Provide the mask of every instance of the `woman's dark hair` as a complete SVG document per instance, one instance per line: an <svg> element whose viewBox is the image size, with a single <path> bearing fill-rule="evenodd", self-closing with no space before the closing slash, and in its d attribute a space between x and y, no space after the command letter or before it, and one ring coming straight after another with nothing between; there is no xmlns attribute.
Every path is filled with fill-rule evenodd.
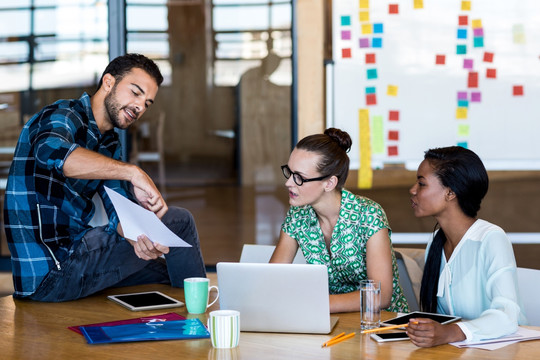
<svg viewBox="0 0 540 360"><path fill-rule="evenodd" d="M425 152L424 159L428 161L437 177L443 186L452 190L456 196L459 205L464 214L472 218L476 217L482 201L488 190L489 182L487 172L481 160L473 151L457 146L431 149ZM420 306L422 311L437 312L437 293L442 253L446 237L443 231L439 229L430 246L423 273L420 294Z"/></svg>
<svg viewBox="0 0 540 360"><path fill-rule="evenodd" d="M104 71L97 87L98 91L103 82L103 78L105 74L110 74L115 77L116 81L118 82L130 71L134 68L138 68L143 70L151 76L156 82L159 87L163 81L163 77L156 63L145 56L140 54L130 53L117 57L110 62Z"/></svg>
<svg viewBox="0 0 540 360"><path fill-rule="evenodd" d="M348 133L339 129L333 128L327 128L323 134L317 134L308 136L304 138L297 143L296 148L320 154L321 158L316 168L320 174L329 176L334 175L338 178L338 183L336 187L339 191L342 189L346 181L348 174L350 161L347 152L351 149L352 141Z"/></svg>

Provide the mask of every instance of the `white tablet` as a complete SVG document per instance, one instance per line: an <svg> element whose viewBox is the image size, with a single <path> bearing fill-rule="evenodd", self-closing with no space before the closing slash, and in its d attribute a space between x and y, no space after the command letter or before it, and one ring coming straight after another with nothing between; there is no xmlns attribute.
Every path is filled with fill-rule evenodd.
<svg viewBox="0 0 540 360"><path fill-rule="evenodd" d="M443 324L451 323L462 318L458 316L440 314L415 311L407 314L383 321L384 325L399 325L408 323L410 318L428 318Z"/></svg>
<svg viewBox="0 0 540 360"><path fill-rule="evenodd" d="M409 338L406 332L393 332L391 333L377 333L371 334L371 338L376 341L379 342L399 341L404 340L409 340Z"/></svg>
<svg viewBox="0 0 540 360"><path fill-rule="evenodd" d="M109 299L133 311L137 311L159 309L176 307L180 307L184 305L184 303L166 295L158 291L152 291L150 292L146 292L125 294L113 295L108 296Z"/></svg>

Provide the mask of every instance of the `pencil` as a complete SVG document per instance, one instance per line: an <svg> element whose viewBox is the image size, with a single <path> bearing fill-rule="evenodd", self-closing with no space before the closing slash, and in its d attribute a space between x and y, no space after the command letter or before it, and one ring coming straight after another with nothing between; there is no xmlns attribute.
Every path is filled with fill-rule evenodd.
<svg viewBox="0 0 540 360"><path fill-rule="evenodd" d="M324 347L328 347L346 340L355 336L356 333L354 332L347 335L342 336L334 340L330 341L327 342L324 346Z"/></svg>
<svg viewBox="0 0 540 360"><path fill-rule="evenodd" d="M384 327L376 328L362 331L361 334L365 334L370 333L382 331L394 329L405 327L408 327L409 324L408 323L406 324L396 325Z"/></svg>
<svg viewBox="0 0 540 360"><path fill-rule="evenodd" d="M328 343L333 341L345 335L345 332L343 332L341 333L325 342L326 343L323 343L321 347L323 347L327 346Z"/></svg>

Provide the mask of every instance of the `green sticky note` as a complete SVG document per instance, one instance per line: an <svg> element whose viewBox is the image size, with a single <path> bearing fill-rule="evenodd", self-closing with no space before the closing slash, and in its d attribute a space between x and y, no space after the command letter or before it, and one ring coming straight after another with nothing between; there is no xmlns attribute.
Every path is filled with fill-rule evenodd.
<svg viewBox="0 0 540 360"><path fill-rule="evenodd" d="M377 79L378 78L377 69L368 69L367 72L367 79L369 80L373 79Z"/></svg>
<svg viewBox="0 0 540 360"><path fill-rule="evenodd" d="M474 45L475 49L477 47L484 47L484 38L482 37L474 37Z"/></svg>
<svg viewBox="0 0 540 360"><path fill-rule="evenodd" d="M350 26L351 24L351 17L349 16L341 16L341 26Z"/></svg>
<svg viewBox="0 0 540 360"><path fill-rule="evenodd" d="M466 45L457 45L456 48L456 54L460 55L467 54L467 49Z"/></svg>
<svg viewBox="0 0 540 360"><path fill-rule="evenodd" d="M384 134L383 121L383 117L379 115L374 115L372 118L372 152L375 154L383 154L385 149L384 148Z"/></svg>

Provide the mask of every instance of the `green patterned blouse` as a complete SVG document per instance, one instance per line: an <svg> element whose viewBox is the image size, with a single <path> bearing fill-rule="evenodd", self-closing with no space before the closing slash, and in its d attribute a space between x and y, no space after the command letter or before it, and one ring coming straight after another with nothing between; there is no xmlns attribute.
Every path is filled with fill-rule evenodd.
<svg viewBox="0 0 540 360"><path fill-rule="evenodd" d="M297 241L308 264L325 264L328 269L330 294L341 294L359 290L359 281L367 279L366 258L366 245L371 236L381 229L387 228L391 235L391 231L385 212L379 204L367 198L356 195L343 188L340 212L337 223L333 230L330 246L330 254L327 249L321 227L314 209L309 205L299 207L291 206L282 227L283 231ZM391 304L386 310L397 312L408 312L408 305L399 282L398 269L395 255L392 248L393 290Z"/></svg>

